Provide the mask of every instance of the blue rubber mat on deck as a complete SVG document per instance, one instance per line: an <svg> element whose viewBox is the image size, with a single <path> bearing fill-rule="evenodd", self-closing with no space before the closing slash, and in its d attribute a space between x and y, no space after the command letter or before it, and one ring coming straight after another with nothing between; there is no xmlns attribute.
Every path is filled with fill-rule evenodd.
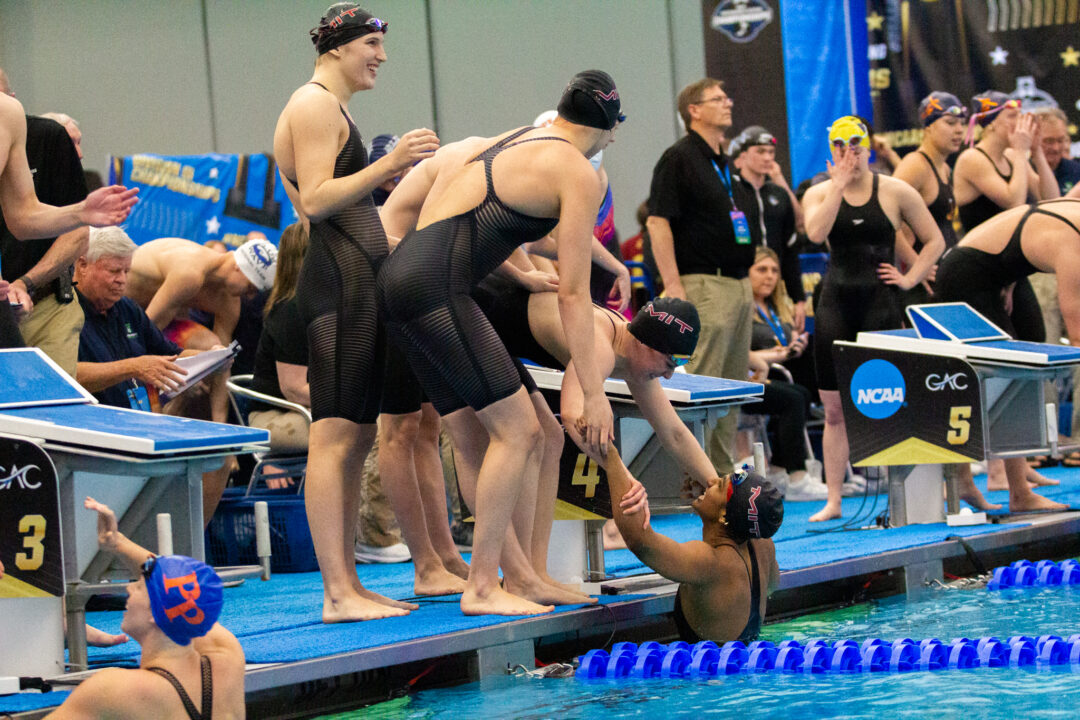
<svg viewBox="0 0 1080 720"><path fill-rule="evenodd" d="M30 692L0 697L0 713L18 713L58 706L63 703L70 694L71 690L64 690L47 693Z"/></svg>

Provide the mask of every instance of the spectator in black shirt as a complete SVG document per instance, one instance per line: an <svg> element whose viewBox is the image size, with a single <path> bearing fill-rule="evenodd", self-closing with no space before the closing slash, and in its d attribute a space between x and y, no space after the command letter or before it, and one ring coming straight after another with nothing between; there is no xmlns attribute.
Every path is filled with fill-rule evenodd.
<svg viewBox="0 0 1080 720"><path fill-rule="evenodd" d="M706 78L684 88L679 94L678 108L688 134L666 150L655 167L651 186L647 226L654 255L667 295L691 301L698 309L702 323L698 349L686 369L694 373L745 381L748 375L753 298L746 273L754 260L754 246L761 243L761 227L748 222L744 212L755 200L734 179L722 146L725 131L731 126L731 102L718 79ZM719 475L733 471L737 414L731 412L717 423L706 441L706 450Z"/></svg>
<svg viewBox="0 0 1080 720"><path fill-rule="evenodd" d="M775 137L761 126L749 126L732 141L728 152L737 169L740 183L755 200L745 210L752 225L758 223L766 245L780 258L780 268L787 295L794 304L793 325L798 332L805 330L806 300L796 246L797 228L801 221L801 207L787 183L775 158Z"/></svg>

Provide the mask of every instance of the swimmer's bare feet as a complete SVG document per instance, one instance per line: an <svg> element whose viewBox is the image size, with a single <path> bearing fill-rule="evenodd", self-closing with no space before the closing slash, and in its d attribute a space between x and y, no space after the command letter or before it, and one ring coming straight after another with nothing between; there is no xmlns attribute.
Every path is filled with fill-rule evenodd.
<svg viewBox="0 0 1080 720"><path fill-rule="evenodd" d="M590 596L582 592L579 586L570 584L562 583L552 578L545 572L538 571L537 572L538 577L547 585L570 592L579 594L586 598L590 598Z"/></svg>
<svg viewBox="0 0 1080 720"><path fill-rule="evenodd" d="M1025 476L1026 481L1033 486L1055 486L1061 484L1058 480L1049 478L1041 474L1034 468L1028 467Z"/></svg>
<svg viewBox="0 0 1080 720"><path fill-rule="evenodd" d="M467 580L470 568L469 564L459 555L440 559L445 569L449 572L464 580Z"/></svg>
<svg viewBox="0 0 1080 720"><path fill-rule="evenodd" d="M356 594L350 594L334 600L325 595L322 617L324 623L337 623L370 620L398 616L403 616L409 614L408 609L390 606ZM413 610L418 606L412 605Z"/></svg>
<svg viewBox="0 0 1080 720"><path fill-rule="evenodd" d="M1009 490L1009 486L1005 468L1004 462L1000 460L989 460L987 463L987 483L988 491L996 491Z"/></svg>
<svg viewBox="0 0 1080 720"><path fill-rule="evenodd" d="M818 522L841 518L842 515L840 503L831 503L827 502L824 508L808 518L810 522Z"/></svg>
<svg viewBox="0 0 1080 720"><path fill-rule="evenodd" d="M446 570L440 563L437 568L422 574L417 572L414 582L414 593L418 596L434 596L458 594L464 591L466 584L466 580Z"/></svg>
<svg viewBox="0 0 1080 720"><path fill-rule="evenodd" d="M476 592L474 588L468 587L462 596L461 603L462 612L466 615L483 615L487 614L502 615L528 615L548 613L554 610L554 605L540 605L507 592L500 587L494 586L490 591L483 595Z"/></svg>
<svg viewBox="0 0 1080 720"><path fill-rule="evenodd" d="M88 624L86 626L86 641L88 646L95 647L110 647L122 644L128 642L129 638L126 634L113 635Z"/></svg>
<svg viewBox="0 0 1080 720"><path fill-rule="evenodd" d="M1044 511L1064 511L1069 509L1068 505L1058 503L1032 492L1028 492L1018 497L1010 496L1009 508L1011 512Z"/></svg>
<svg viewBox="0 0 1080 720"><path fill-rule="evenodd" d="M419 605L402 601L395 600L369 590L364 587L357 578L353 583L353 591L362 598L391 608L409 611L418 609Z"/></svg>
<svg viewBox="0 0 1080 720"><path fill-rule="evenodd" d="M540 604L551 605L596 604L598 600L579 591L567 589L561 586L549 584L538 579L520 583L508 579L504 579L504 586L510 593Z"/></svg>
<svg viewBox="0 0 1080 720"><path fill-rule="evenodd" d="M965 491L961 490L958 494L959 499L965 502L973 508L978 511L997 510L1002 508L1002 505L988 502L980 491L976 486L972 485L970 489Z"/></svg>

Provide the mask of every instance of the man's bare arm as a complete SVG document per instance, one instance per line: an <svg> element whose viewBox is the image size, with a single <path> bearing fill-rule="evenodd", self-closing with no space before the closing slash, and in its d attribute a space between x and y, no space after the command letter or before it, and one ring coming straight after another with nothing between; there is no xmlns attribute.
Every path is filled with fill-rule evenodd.
<svg viewBox="0 0 1080 720"><path fill-rule="evenodd" d="M86 253L89 235L89 227L82 227L60 235L52 244L45 254L29 271L24 274L32 283L39 287L53 280L74 263L77 258ZM19 281L19 286L26 290L25 285Z"/></svg>
<svg viewBox="0 0 1080 720"><path fill-rule="evenodd" d="M686 300L685 288L683 288L675 257L673 233L668 219L657 216L648 216L646 224L654 257L663 282L666 295Z"/></svg>

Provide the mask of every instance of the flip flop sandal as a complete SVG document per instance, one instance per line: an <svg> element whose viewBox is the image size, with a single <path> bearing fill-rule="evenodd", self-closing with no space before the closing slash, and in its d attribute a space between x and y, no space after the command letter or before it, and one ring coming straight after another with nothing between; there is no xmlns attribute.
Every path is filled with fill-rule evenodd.
<svg viewBox="0 0 1080 720"><path fill-rule="evenodd" d="M1046 455L1039 455L1027 458L1028 466L1033 469L1039 469L1058 466L1058 460ZM1080 467L1080 455L1075 459Z"/></svg>
<svg viewBox="0 0 1080 720"><path fill-rule="evenodd" d="M1080 467L1080 451L1073 451L1063 456L1059 463L1065 467Z"/></svg>

